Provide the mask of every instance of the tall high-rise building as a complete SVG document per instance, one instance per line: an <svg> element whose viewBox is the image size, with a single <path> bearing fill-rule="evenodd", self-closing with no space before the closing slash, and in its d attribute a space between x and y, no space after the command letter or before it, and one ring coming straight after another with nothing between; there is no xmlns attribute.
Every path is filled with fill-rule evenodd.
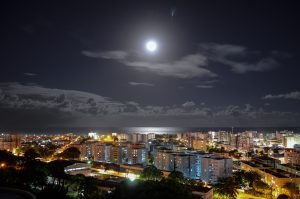
<svg viewBox="0 0 300 199"><path fill-rule="evenodd" d="M128 164L142 164L146 165L148 160L148 152L144 145L131 145L128 149Z"/></svg>
<svg viewBox="0 0 300 199"><path fill-rule="evenodd" d="M20 136L18 135L5 134L1 134L0 137L0 150L5 150L13 152L14 150L15 149L19 147L20 145Z"/></svg>
<svg viewBox="0 0 300 199"><path fill-rule="evenodd" d="M293 148L295 143L294 138L294 136L284 136L283 139L283 143L284 147L289 148Z"/></svg>
<svg viewBox="0 0 300 199"><path fill-rule="evenodd" d="M207 156L202 158L202 163L201 180L211 183L217 183L220 178L224 178L229 177L232 175L232 159L228 158L221 157L217 156Z"/></svg>
<svg viewBox="0 0 300 199"><path fill-rule="evenodd" d="M111 145L110 152L110 161L114 163L121 164L127 163L128 157L128 147L124 145L113 145L112 147Z"/></svg>
<svg viewBox="0 0 300 199"><path fill-rule="evenodd" d="M192 152L188 153L184 152L175 152L171 150L163 149L165 150L159 150L156 155L154 160L154 164L158 169L168 171L172 171L174 170L182 172L184 176L189 178L196 179L200 179L201 175L202 162L201 158L203 157L203 153L196 153Z"/></svg>
<svg viewBox="0 0 300 199"><path fill-rule="evenodd" d="M147 140L145 141L154 140L155 138L155 133L148 133L147 136Z"/></svg>
<svg viewBox="0 0 300 199"><path fill-rule="evenodd" d="M226 131L217 131L219 132L215 132L215 139L219 142L225 143L229 143L229 133Z"/></svg>
<svg viewBox="0 0 300 199"><path fill-rule="evenodd" d="M203 139L197 138L198 139L194 139L192 142L192 146L194 150L206 151L207 149L208 141Z"/></svg>
<svg viewBox="0 0 300 199"><path fill-rule="evenodd" d="M173 156L174 152L172 150L168 149L162 149L164 150L159 150L155 153L154 160L154 164L157 168L161 170L170 171L174 170L174 158Z"/></svg>
<svg viewBox="0 0 300 199"><path fill-rule="evenodd" d="M130 136L129 142L130 141L133 143L138 143L139 137L138 138L138 133L132 133L128 136Z"/></svg>
<svg viewBox="0 0 300 199"><path fill-rule="evenodd" d="M123 133L121 133L117 135L118 140L121 142L123 142L130 141L129 134Z"/></svg>
<svg viewBox="0 0 300 199"><path fill-rule="evenodd" d="M94 143L92 146L94 161L109 162L110 162L110 156L111 146L113 145L104 143L96 142L98 143Z"/></svg>

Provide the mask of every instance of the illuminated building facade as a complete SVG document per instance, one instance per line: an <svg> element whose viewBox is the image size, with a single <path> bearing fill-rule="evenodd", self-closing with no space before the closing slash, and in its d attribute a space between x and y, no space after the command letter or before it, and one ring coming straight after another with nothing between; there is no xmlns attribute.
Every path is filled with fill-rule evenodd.
<svg viewBox="0 0 300 199"><path fill-rule="evenodd" d="M231 176L232 174L232 160L233 159L216 156L210 155L212 156L207 156L202 158L202 163L201 180L205 181L206 182L213 183L213 184L218 182L219 178L226 178Z"/></svg>
<svg viewBox="0 0 300 199"><path fill-rule="evenodd" d="M13 152L14 150L15 149L20 146L20 137L18 135L2 134L0 136L0 150L5 150Z"/></svg>

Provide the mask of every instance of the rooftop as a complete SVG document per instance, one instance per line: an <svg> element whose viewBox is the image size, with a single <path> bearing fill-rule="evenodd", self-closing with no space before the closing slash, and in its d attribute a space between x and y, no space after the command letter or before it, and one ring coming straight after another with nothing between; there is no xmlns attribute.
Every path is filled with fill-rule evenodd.
<svg viewBox="0 0 300 199"><path fill-rule="evenodd" d="M276 171L268 169L264 169L263 171L272 175L279 178L288 178L288 177L282 174L281 173L281 172L285 173L287 173L282 170L278 169L276 169Z"/></svg>
<svg viewBox="0 0 300 199"><path fill-rule="evenodd" d="M240 161L243 163L248 165L252 167L258 167L260 166L256 164L248 161Z"/></svg>
<svg viewBox="0 0 300 199"><path fill-rule="evenodd" d="M282 166L286 167L297 170L298 171L300 171L300 165L284 164L279 164Z"/></svg>

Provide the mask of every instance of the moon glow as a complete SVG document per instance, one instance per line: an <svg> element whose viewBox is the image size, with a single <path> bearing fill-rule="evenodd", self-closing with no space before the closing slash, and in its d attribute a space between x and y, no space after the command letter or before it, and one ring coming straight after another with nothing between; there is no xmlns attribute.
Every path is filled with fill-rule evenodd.
<svg viewBox="0 0 300 199"><path fill-rule="evenodd" d="M155 52L157 50L157 46L158 46L156 42L156 41L151 40L147 42L146 45L146 49L150 52Z"/></svg>

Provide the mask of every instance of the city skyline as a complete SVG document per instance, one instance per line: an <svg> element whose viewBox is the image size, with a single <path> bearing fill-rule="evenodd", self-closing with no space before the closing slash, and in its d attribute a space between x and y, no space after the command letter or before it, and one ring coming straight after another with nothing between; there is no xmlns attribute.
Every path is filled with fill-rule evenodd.
<svg viewBox="0 0 300 199"><path fill-rule="evenodd" d="M185 3L179 1L153 2L141 2L129 1L120 3L93 1L87 3L79 2L45 2L21 1L17 3L13 2L1 2L1 40L0 107L0 128L5 129L72 127L120 127L143 126L208 127L298 127L300 120L300 83L297 76L300 72L299 40L300 30L297 23L299 16L296 6L291 2L263 2L255 1L239 2L233 1L215 2L193 1ZM151 45L146 44L150 41L154 41Z"/></svg>
<svg viewBox="0 0 300 199"><path fill-rule="evenodd" d="M0 189L0 195L22 194L22 190L28 191L40 198L53 198L52 194L57 197L57 191L62 189L66 191L59 198L90 198L125 199L134 197L145 198L144 192L150 198L164 198L173 196L179 199L185 198L224 199L240 199L249 198L260 199L275 198L280 199L299 198L300 174L300 137L299 133L288 130L264 131L247 130L234 132L221 130L215 131L179 131L171 133L165 128L132 128L133 132L116 131L112 132L66 133L25 134L13 133L0 133L0 173L1 183L6 187L15 187L19 189ZM38 173L37 175L27 176L31 172ZM32 188L25 185L32 185L41 189ZM183 188L184 194L177 187ZM146 185L142 190L138 187ZM157 133L159 129L163 134ZM151 184L156 186L151 189ZM162 191L163 186L166 191ZM19 181L15 181L16 177Z"/></svg>

